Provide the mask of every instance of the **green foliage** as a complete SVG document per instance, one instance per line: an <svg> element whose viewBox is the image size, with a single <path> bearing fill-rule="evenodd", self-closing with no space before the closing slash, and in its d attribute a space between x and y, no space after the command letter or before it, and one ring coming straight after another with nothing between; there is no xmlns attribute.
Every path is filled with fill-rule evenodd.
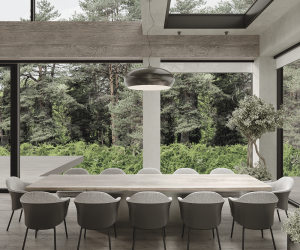
<svg viewBox="0 0 300 250"><path fill-rule="evenodd" d="M282 231L286 233L293 243L300 243L300 208L299 208L288 213L288 217L287 220L284 221Z"/></svg>
<svg viewBox="0 0 300 250"><path fill-rule="evenodd" d="M246 174L251 176L261 181L267 181L272 180L272 176L270 172L269 171L267 166L261 164L261 162L258 162L254 164L254 167L251 167L246 164L247 163L242 162L239 166L238 164L234 169L236 174Z"/></svg>
<svg viewBox="0 0 300 250"><path fill-rule="evenodd" d="M10 151L5 147L0 146L0 156L10 156Z"/></svg>

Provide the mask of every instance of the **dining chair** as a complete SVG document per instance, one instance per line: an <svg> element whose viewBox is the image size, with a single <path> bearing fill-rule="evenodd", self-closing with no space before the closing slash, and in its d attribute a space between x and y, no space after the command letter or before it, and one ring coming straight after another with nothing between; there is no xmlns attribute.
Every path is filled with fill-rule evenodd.
<svg viewBox="0 0 300 250"><path fill-rule="evenodd" d="M10 195L11 196L12 212L6 231L8 231L15 211L19 209L21 209L19 220L20 223L23 211L22 205L20 201L20 197L21 198L23 194L27 193L26 188L27 186L31 184L32 183L28 183L21 180L17 177L11 177L6 180L6 185Z"/></svg>
<svg viewBox="0 0 300 250"><path fill-rule="evenodd" d="M188 235L187 250L189 250L190 238L190 229L205 230L212 230L214 239L214 229L216 229L218 241L219 249L221 250L221 246L219 236L218 227L221 222L221 215L222 209L224 202L222 196L214 192L195 192L190 194L183 199L179 196L178 199L180 208L181 218L183 222L183 226L182 237L183 239L185 224L188 228Z"/></svg>
<svg viewBox="0 0 300 250"><path fill-rule="evenodd" d="M116 168L109 168L104 170L99 174L126 174L122 169Z"/></svg>
<svg viewBox="0 0 300 250"><path fill-rule="evenodd" d="M89 173L86 169L78 168L73 168L68 170L63 174L66 175L89 175ZM79 194L82 192L74 191L57 191L57 196L61 198L66 198L71 197L69 198L74 198Z"/></svg>
<svg viewBox="0 0 300 250"><path fill-rule="evenodd" d="M83 229L85 229L84 238L86 238L86 230L93 230L108 229L109 249L111 249L111 243L109 229L112 225L115 225L118 213L118 210L121 198L119 197L116 199L106 193L102 192L89 191L91 192L84 192L80 194L75 198L74 202L76 206L77 212L77 220L80 227L81 226L77 250L79 250L82 232ZM115 238L116 236L116 227L115 230Z"/></svg>
<svg viewBox="0 0 300 250"><path fill-rule="evenodd" d="M154 168L143 168L145 169L141 169L137 174L162 174L158 169Z"/></svg>
<svg viewBox="0 0 300 250"><path fill-rule="evenodd" d="M28 229L34 229L36 234L38 230L43 230L54 229L54 249L56 250L56 226L64 222L66 236L68 239L67 229L66 225L65 220L67 213L70 199L61 199L55 195L50 193L44 192L28 192L21 197L20 201L22 205L24 210L25 218L26 231L24 240L22 250L24 250L28 232Z"/></svg>
<svg viewBox="0 0 300 250"><path fill-rule="evenodd" d="M289 195L294 184L294 179L290 177L283 177L278 180L274 182L268 183L267 184L272 186L272 191L277 197L279 201L278 200L277 207L277 213L279 221L281 222L281 221L278 209L281 209L285 211L287 218L288 216L288 212L287 214L288 209L288 205Z"/></svg>
<svg viewBox="0 0 300 250"><path fill-rule="evenodd" d="M272 228L274 221L274 214L276 206L278 199L276 195L271 192L251 192L253 193L248 193L239 198L228 198L231 210L231 213L233 217L233 221L231 233L231 239L233 234L234 224L236 222L243 227L242 240L242 250L244 250L244 241L245 229L260 230L263 238L263 230L270 229L271 234L274 248L276 250L275 240L273 235Z"/></svg>
<svg viewBox="0 0 300 250"><path fill-rule="evenodd" d="M215 168L217 169L213 169L210 173L211 174L235 174L232 170L225 168Z"/></svg>
<svg viewBox="0 0 300 250"><path fill-rule="evenodd" d="M173 174L198 174L198 172L193 169L189 168L179 168L181 169L177 169Z"/></svg>
<svg viewBox="0 0 300 250"><path fill-rule="evenodd" d="M173 199L159 192L147 192L139 192L130 197L126 198L129 210L129 217L130 221L134 228L133 231L133 241L132 250L134 250L135 244L135 239L136 229L145 229L147 230L162 229L164 248L166 250L166 246L165 239L166 236L165 231L165 227L168 223L170 206Z"/></svg>

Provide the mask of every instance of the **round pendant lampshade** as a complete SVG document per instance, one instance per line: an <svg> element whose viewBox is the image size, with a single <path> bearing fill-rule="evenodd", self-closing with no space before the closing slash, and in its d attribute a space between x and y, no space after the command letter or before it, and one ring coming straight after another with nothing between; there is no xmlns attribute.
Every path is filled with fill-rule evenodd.
<svg viewBox="0 0 300 250"><path fill-rule="evenodd" d="M171 73L166 70L160 68L152 67L148 67L146 68L142 68L136 69L128 73L125 77L125 83L129 89L138 90L146 90L150 91L159 90L165 90L170 89L173 85L175 81L174 77Z"/></svg>

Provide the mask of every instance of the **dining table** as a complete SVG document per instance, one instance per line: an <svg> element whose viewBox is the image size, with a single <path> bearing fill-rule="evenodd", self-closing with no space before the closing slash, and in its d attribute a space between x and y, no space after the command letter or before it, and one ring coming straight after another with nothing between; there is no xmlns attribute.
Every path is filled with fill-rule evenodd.
<svg viewBox="0 0 300 250"><path fill-rule="evenodd" d="M266 183L248 175L232 174L216 174L212 175L208 174L156 174L126 174L122 175L112 174L110 175L50 175L26 187L26 191L46 191L50 192L61 191L98 191L105 192L116 198L121 197L117 223L120 226L127 226L130 224L129 219L129 211L126 202L126 198L138 192L147 191L152 191L161 192L172 198L172 203L170 209L169 226L182 226L178 201L178 197L185 197L189 194L194 192L207 191L217 192L225 198L229 196L238 196L247 192L262 191L272 191L272 187Z"/></svg>

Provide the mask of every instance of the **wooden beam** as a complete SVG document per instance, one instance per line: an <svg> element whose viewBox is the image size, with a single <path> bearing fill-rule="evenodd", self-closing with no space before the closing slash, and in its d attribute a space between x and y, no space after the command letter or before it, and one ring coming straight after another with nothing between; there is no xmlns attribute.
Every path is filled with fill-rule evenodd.
<svg viewBox="0 0 300 250"><path fill-rule="evenodd" d="M142 26L140 22L0 22L0 60L75 60L138 59L149 56L150 52L147 37L142 34ZM151 35L149 38L151 42L152 56L164 59L177 59L186 60L190 59L205 60L253 60L259 56L259 36L161 36Z"/></svg>

